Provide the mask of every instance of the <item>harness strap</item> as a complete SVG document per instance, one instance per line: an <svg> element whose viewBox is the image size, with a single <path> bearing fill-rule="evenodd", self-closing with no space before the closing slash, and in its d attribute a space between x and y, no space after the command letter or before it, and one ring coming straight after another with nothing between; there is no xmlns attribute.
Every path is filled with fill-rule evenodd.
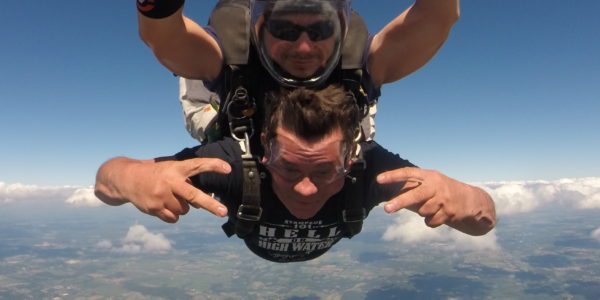
<svg viewBox="0 0 600 300"><path fill-rule="evenodd" d="M260 177L255 158L243 158L243 191L242 202L238 208L236 215L235 233L241 238L243 238L252 232L256 223L262 218L262 213L260 187Z"/></svg>
<svg viewBox="0 0 600 300"><path fill-rule="evenodd" d="M224 60L227 64L242 65L247 63L249 55L250 43L250 9L248 0L220 0L216 5L209 19L209 24L216 32L220 39L221 47L224 56Z"/></svg>
<svg viewBox="0 0 600 300"><path fill-rule="evenodd" d="M347 35L344 41L341 58L342 62L342 69L360 69L363 67L365 46L368 39L368 32L367 27L363 20L356 11L352 10L350 16L350 22Z"/></svg>
<svg viewBox="0 0 600 300"><path fill-rule="evenodd" d="M346 229L346 237L350 238L361 232L364 219L367 217L366 210L363 205L365 195L364 190L365 185L364 178L366 167L366 163L362 155L362 151L358 150L360 152L351 166L351 171L346 177L344 199L342 199L343 205L340 218Z"/></svg>
<svg viewBox="0 0 600 300"><path fill-rule="evenodd" d="M241 205L237 209L234 223L230 220L222 227L228 236L235 234L242 239L252 232L256 224L262 218L261 195L260 191L261 181L261 177L258 168L258 158L252 154L252 150L250 144L250 139L254 133L254 123L252 117L256 111L256 104L254 98L250 96L245 87L247 78L245 73L247 69L231 66L231 80L229 83L232 88L229 93L223 106L224 112L227 116L231 137L239 143L242 153L243 176Z"/></svg>

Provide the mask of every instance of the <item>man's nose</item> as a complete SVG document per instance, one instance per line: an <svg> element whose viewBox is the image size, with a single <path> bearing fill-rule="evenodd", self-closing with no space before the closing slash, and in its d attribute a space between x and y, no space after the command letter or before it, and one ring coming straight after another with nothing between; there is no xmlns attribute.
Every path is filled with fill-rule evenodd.
<svg viewBox="0 0 600 300"><path fill-rule="evenodd" d="M316 186L308 177L305 177L294 186L294 190L299 194L303 196L310 196L316 193L318 190Z"/></svg>
<svg viewBox="0 0 600 300"><path fill-rule="evenodd" d="M294 42L295 47L297 52L307 52L311 51L312 47L312 43L313 43L306 32L302 32L298 39Z"/></svg>

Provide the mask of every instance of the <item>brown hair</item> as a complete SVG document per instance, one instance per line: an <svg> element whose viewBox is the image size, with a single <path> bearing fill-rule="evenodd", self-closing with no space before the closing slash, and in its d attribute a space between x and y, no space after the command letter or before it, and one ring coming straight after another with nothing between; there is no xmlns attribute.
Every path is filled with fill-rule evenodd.
<svg viewBox="0 0 600 300"><path fill-rule="evenodd" d="M266 135L266 142L270 141L276 136L276 129L280 126L307 141L316 141L331 133L335 128L340 128L346 145L351 146L359 130L359 111L353 94L336 85L331 85L321 90L315 90L304 88L298 88L291 90L282 89L278 92L271 93L266 97L265 110L265 120L262 132Z"/></svg>

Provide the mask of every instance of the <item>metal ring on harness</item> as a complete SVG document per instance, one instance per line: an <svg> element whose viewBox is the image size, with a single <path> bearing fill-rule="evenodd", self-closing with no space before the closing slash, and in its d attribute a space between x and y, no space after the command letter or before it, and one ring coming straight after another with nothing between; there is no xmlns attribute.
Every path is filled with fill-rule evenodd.
<svg viewBox="0 0 600 300"><path fill-rule="evenodd" d="M246 126L242 126L236 127L237 128L231 130L231 135L234 140L236 140L242 149L242 158L253 158L252 154L250 150L250 138L253 134L254 133L254 129L251 121L250 124L250 132L249 134ZM240 133L244 134L242 138L240 138L236 135ZM231 126L231 122L230 125Z"/></svg>
<svg viewBox="0 0 600 300"><path fill-rule="evenodd" d="M254 125L251 117L254 113L256 109L256 103L249 97L248 92L243 86L239 86L228 98L224 109L227 114L231 137L239 143L243 153L242 158L248 158L252 157L250 149L250 139L254 134Z"/></svg>
<svg viewBox="0 0 600 300"><path fill-rule="evenodd" d="M254 101L251 101L247 90L243 86L239 86L233 93L229 98L225 107L225 111L227 112L229 119L242 119L251 117L255 113L256 109L256 105Z"/></svg>

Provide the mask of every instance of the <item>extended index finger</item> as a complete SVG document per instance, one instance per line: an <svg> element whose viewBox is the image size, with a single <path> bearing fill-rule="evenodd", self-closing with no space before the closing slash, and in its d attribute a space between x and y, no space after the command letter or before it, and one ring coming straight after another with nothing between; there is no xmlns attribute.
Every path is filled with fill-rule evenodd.
<svg viewBox="0 0 600 300"><path fill-rule="evenodd" d="M227 215L227 208L220 202L189 183L185 182L186 183L181 183L172 187L172 190L175 195L189 203L192 206L196 208L202 208L218 216L223 217Z"/></svg>
<svg viewBox="0 0 600 300"><path fill-rule="evenodd" d="M193 158L178 162L179 166L182 170L186 177L190 177L196 175L200 173L209 172L215 172L225 174L231 173L231 166L226 162L220 159L216 158Z"/></svg>
<svg viewBox="0 0 600 300"><path fill-rule="evenodd" d="M405 168L394 169L396 170L387 171L382 173L377 176L377 183L384 184L400 182L423 182L424 180L423 170L415 167L403 167Z"/></svg>

